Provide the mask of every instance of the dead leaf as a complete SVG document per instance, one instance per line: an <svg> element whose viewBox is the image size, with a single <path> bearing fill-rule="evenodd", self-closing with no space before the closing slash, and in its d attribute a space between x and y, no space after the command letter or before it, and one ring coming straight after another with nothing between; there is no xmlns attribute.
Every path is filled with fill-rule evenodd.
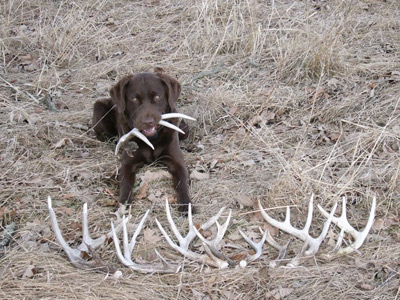
<svg viewBox="0 0 400 300"><path fill-rule="evenodd" d="M279 287L271 291L266 293L265 298L268 299L276 299L278 300L290 295L294 290L293 288L283 288L279 286Z"/></svg>
<svg viewBox="0 0 400 300"><path fill-rule="evenodd" d="M158 232L150 228L145 228L143 232L144 236L144 240L149 243L154 244L155 244L162 240L162 239L158 234Z"/></svg>
<svg viewBox="0 0 400 300"><path fill-rule="evenodd" d="M58 207L57 210L58 211L69 216L73 215L74 213L73 209L72 209L68 207Z"/></svg>
<svg viewBox="0 0 400 300"><path fill-rule="evenodd" d="M193 170L190 175L190 176L191 179L200 180L198 181L202 180L206 180L210 178L210 177L209 173L203 173L196 170Z"/></svg>
<svg viewBox="0 0 400 300"><path fill-rule="evenodd" d="M243 239L242 238L242 237L239 233L238 231L234 231L228 235L227 238L231 240L231 241L235 241Z"/></svg>
<svg viewBox="0 0 400 300"><path fill-rule="evenodd" d="M107 94L109 90L111 85L109 81L107 80L99 80L99 78L96 82L96 86L95 87L96 91L100 94Z"/></svg>
<svg viewBox="0 0 400 300"><path fill-rule="evenodd" d="M68 194L64 194L63 198L66 200L69 200L75 198L75 194L73 193L66 193Z"/></svg>
<svg viewBox="0 0 400 300"><path fill-rule="evenodd" d="M261 276L264 279L269 280L270 278L268 267L264 267L266 266L262 267L259 271L260 278Z"/></svg>
<svg viewBox="0 0 400 300"><path fill-rule="evenodd" d="M172 178L172 176L168 171L162 170L153 171L147 170L141 177L142 182L149 184L150 182L155 181L159 181L163 179L168 179Z"/></svg>
<svg viewBox="0 0 400 300"><path fill-rule="evenodd" d="M375 220L373 224L372 228L374 231L378 231L384 229L385 225L384 227L384 220L385 219L379 218Z"/></svg>
<svg viewBox="0 0 400 300"><path fill-rule="evenodd" d="M161 197L162 199L162 193L160 191L156 191L158 192L152 193L149 195L148 195L147 199L152 202L158 202L162 200ZM165 202L165 199L164 200Z"/></svg>
<svg viewBox="0 0 400 300"><path fill-rule="evenodd" d="M198 300L203 300L205 296L205 294L196 290L192 289L191 288L193 299Z"/></svg>
<svg viewBox="0 0 400 300"><path fill-rule="evenodd" d="M278 236L279 232L279 229L278 228L271 225L267 223L266 222L263 226L264 231L265 230L268 230L270 233L272 237L274 237Z"/></svg>
<svg viewBox="0 0 400 300"><path fill-rule="evenodd" d="M120 202L118 202L115 200L111 200L107 199L107 200L100 202L103 204L100 204L104 207L116 207L116 205Z"/></svg>
<svg viewBox="0 0 400 300"><path fill-rule="evenodd" d="M233 197L238 203L240 206L240 208L248 207L252 207L253 205L253 200L248 196L244 194L238 194Z"/></svg>
<svg viewBox="0 0 400 300"><path fill-rule="evenodd" d="M249 167L254 165L257 163L252 159L248 159L250 160L243 161L240 163L244 166Z"/></svg>
<svg viewBox="0 0 400 300"><path fill-rule="evenodd" d="M82 231L82 225L80 223L76 222L72 222L70 225L70 228L74 230L75 231L79 232Z"/></svg>
<svg viewBox="0 0 400 300"><path fill-rule="evenodd" d="M370 284L364 283L360 284L359 287L360 289L369 291L374 289L374 286Z"/></svg>
<svg viewBox="0 0 400 300"><path fill-rule="evenodd" d="M249 215L250 220L254 223L259 223L264 222L264 219L259 211L256 211L254 212Z"/></svg>
<svg viewBox="0 0 400 300"><path fill-rule="evenodd" d="M241 252L243 253L238 253L234 255L230 256L230 259L234 261L241 261L246 259L247 255L247 253Z"/></svg>
<svg viewBox="0 0 400 300"><path fill-rule="evenodd" d="M372 82L367 86L371 89L375 89L378 85L378 83L376 82Z"/></svg>
<svg viewBox="0 0 400 300"><path fill-rule="evenodd" d="M216 276L212 276L207 282L210 284L212 284L216 281L217 277Z"/></svg>
<svg viewBox="0 0 400 300"><path fill-rule="evenodd" d="M25 270L25 271L22 276L22 279L31 278L38 273L38 269L32 264L31 264L29 265L28 265L26 269Z"/></svg>
<svg viewBox="0 0 400 300"><path fill-rule="evenodd" d="M395 225L399 224L399 218L395 217L389 217L387 218L379 218L375 220L373 225L372 228L375 231L377 231L385 229L393 225Z"/></svg>
<svg viewBox="0 0 400 300"><path fill-rule="evenodd" d="M212 236L212 232L209 230L200 230L201 235L205 238L207 239L208 238Z"/></svg>
<svg viewBox="0 0 400 300"><path fill-rule="evenodd" d="M335 78L331 78L327 83L330 88L336 88L340 82L339 81L339 80Z"/></svg>
<svg viewBox="0 0 400 300"><path fill-rule="evenodd" d="M249 215L250 219L253 223L259 223L264 222L264 218L262 216L260 210L259 212L258 201L257 199L253 199L253 206L254 212Z"/></svg>
<svg viewBox="0 0 400 300"><path fill-rule="evenodd" d="M385 219L384 223L385 227L389 227L393 225L398 225L400 220L399 219L398 217L388 217L390 218L385 218Z"/></svg>
<svg viewBox="0 0 400 300"><path fill-rule="evenodd" d="M176 204L177 202L177 198L171 195L167 195L167 199L169 204Z"/></svg>
<svg viewBox="0 0 400 300"><path fill-rule="evenodd" d="M329 95L326 93L325 88L323 88L319 89L317 92L316 90L315 99L325 99L329 98Z"/></svg>
<svg viewBox="0 0 400 300"><path fill-rule="evenodd" d="M367 270L367 269L371 269L375 267L375 263L374 265L373 261L367 261L357 257L356 259L355 257L354 263L357 268Z"/></svg>
<svg viewBox="0 0 400 300"><path fill-rule="evenodd" d="M114 193L109 189L107 187L104 191L104 193L113 197L115 197Z"/></svg>
<svg viewBox="0 0 400 300"><path fill-rule="evenodd" d="M72 144L72 141L68 138L62 138L62 139L57 142L57 143L52 146L52 148L56 149L66 146L68 144Z"/></svg>
<svg viewBox="0 0 400 300"><path fill-rule="evenodd" d="M335 230L331 229L328 232L328 233L326 237L328 238L328 242L327 243L328 247L333 248L337 245L336 244L337 234L333 231Z"/></svg>
<svg viewBox="0 0 400 300"><path fill-rule="evenodd" d="M229 110L229 114L231 115L235 115L238 111L239 110L238 107L234 106L231 106Z"/></svg>
<svg viewBox="0 0 400 300"><path fill-rule="evenodd" d="M263 112L261 116L263 120L267 122L267 124L268 124L275 120L276 116L276 114L274 112L270 111L265 111L267 112Z"/></svg>
<svg viewBox="0 0 400 300"><path fill-rule="evenodd" d="M340 137L341 136L340 133L334 132L330 132L332 133L328 133L327 136L332 142L334 142L338 141L338 140Z"/></svg>
<svg viewBox="0 0 400 300"><path fill-rule="evenodd" d="M146 182L143 182L143 183L140 187L137 195L136 196L137 199L142 199L146 198L148 194L149 188Z"/></svg>

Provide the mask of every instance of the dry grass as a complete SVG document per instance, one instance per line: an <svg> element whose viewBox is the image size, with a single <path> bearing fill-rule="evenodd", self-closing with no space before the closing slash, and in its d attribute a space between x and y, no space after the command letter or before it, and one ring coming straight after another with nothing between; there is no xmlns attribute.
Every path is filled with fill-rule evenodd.
<svg viewBox="0 0 400 300"><path fill-rule="evenodd" d="M19 227L11 243L0 252L0 299L111 299L259 299L268 298L280 289L287 299L400 299L399 197L400 149L400 9L398 1L267 1L179 0L113 1L98 0L53 1L5 0L0 5L0 77L1 175L0 223L4 226L12 215ZM184 83L179 108L199 121L193 125L190 141L183 144L189 169L208 172L211 178L192 182L191 193L199 212L195 220L205 220L223 206L233 209L234 218L228 234L233 241L242 245L243 241L233 239L238 227L253 233L262 225L250 203L260 199L269 208L292 205L294 223L300 226L305 220L307 198L314 191L319 203L328 208L343 195L349 196L349 221L362 229L367 218L372 195L378 196L377 223L360 253L327 261L319 255L296 269L270 269L267 264L277 253L269 247L261 259L246 269L213 270L185 261L184 272L172 275L140 275L119 265L111 243L100 250L100 256L123 271L123 279L115 280L110 276L76 269L70 265L55 243L49 225L45 198L51 194L64 232L70 241L79 241L81 204L89 202L91 231L101 233L108 230L113 208L106 206L119 195L115 176L119 159L113 155L113 146L98 142L89 128L92 106L96 98L106 96L109 88L126 73L150 70L155 67L161 67ZM138 199L133 206L136 218L152 207L152 214L165 224L164 197L174 195L170 181L151 182L149 193L154 200ZM182 260L161 239L156 245L142 237L136 255L151 261L155 247L171 260ZM323 217L316 212L313 227L314 234L322 227ZM292 258L302 245L294 243L288 256ZM148 223L148 227L160 236L153 218ZM29 265L34 265L34 275L23 276ZM185 219L174 213L179 225L185 229ZM225 247L224 251L234 254L236 250ZM282 235L277 238L284 242L289 237Z"/></svg>

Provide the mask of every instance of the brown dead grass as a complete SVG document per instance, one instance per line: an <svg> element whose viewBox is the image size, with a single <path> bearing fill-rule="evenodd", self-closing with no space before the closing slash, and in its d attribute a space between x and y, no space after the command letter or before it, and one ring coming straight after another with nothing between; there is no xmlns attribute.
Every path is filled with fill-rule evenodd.
<svg viewBox="0 0 400 300"><path fill-rule="evenodd" d="M223 1L219 0L167 1L36 1L6 0L0 4L0 60L1 192L0 209L3 226L13 217L19 227L11 243L0 252L0 299L111 299L257 299L270 298L305 299L400 299L399 247L400 99L400 9L398 1ZM293 224L301 226L305 220L308 196L314 191L317 202L328 208L343 195L349 196L349 221L361 229L365 224L373 194L378 198L377 224L359 253L326 261L320 254L294 269L268 267L268 262L276 256L276 251L267 247L262 259L245 269L213 270L185 260L183 273L171 275L144 275L132 272L118 263L112 243L98 251L102 258L123 271L123 277L118 280L104 274L74 269L56 244L49 226L46 198L51 194L64 233L71 243L80 239L79 225L82 203L89 202L91 232L99 234L108 230L113 208L108 206L116 199L118 192L115 176L119 159L113 155L113 146L98 142L89 128L92 105L97 98L107 95L109 88L122 76L132 72L146 71L160 66L184 83L179 109L197 118L192 127L191 140L182 144L189 169L209 173L210 179L192 180L191 193L198 210L195 221L204 221L225 205L233 210L233 220L226 239L245 247L242 240L234 239L238 228L254 235L262 224L254 212L253 204L259 199L269 208L293 205ZM175 196L168 179L149 184L149 196L135 202L132 207L136 219L151 207L153 218L146 223L158 236L154 215L165 225L164 196ZM183 261L162 239L156 245L141 237L135 256L139 259L152 260L155 247L170 260ZM324 220L320 213L314 212L313 234L318 233ZM294 257L302 244L294 242L287 257ZM187 226L184 218L173 212L178 224L183 230ZM51 98L58 111L51 111L45 100ZM230 254L245 252L225 246L223 250ZM33 274L24 274L30 264L34 266ZM282 243L290 237L281 234L278 238ZM326 244L320 252L327 252L331 246ZM150 166L146 169L155 172L158 166ZM276 209L276 218L284 209Z"/></svg>

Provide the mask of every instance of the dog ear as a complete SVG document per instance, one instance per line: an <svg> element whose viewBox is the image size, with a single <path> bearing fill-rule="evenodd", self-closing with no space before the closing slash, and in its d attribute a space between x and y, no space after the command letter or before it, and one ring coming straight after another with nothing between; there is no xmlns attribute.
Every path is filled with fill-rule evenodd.
<svg viewBox="0 0 400 300"><path fill-rule="evenodd" d="M125 94L126 88L132 76L130 75L124 77L115 84L110 90L110 95L113 102L116 106L119 113L121 114L125 111L126 105L125 98Z"/></svg>
<svg viewBox="0 0 400 300"><path fill-rule="evenodd" d="M166 85L167 89L168 99L168 103L172 112L176 111L175 110L175 104L179 97L181 90L181 86L177 80L169 76L164 73L157 73L162 82Z"/></svg>

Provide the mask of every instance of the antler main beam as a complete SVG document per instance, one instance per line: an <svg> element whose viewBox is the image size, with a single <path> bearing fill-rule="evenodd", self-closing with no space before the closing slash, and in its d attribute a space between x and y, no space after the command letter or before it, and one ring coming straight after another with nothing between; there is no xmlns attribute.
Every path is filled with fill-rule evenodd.
<svg viewBox="0 0 400 300"><path fill-rule="evenodd" d="M122 136L119 140L115 149L115 155L117 155L121 146L126 142L133 137L137 137L138 138L147 144L154 151L154 147L145 135L140 132L137 128L133 128L131 131ZM184 114L178 113L169 113L161 115L161 120L160 120L158 124L169 128L179 132L183 134L185 134L185 132L178 127L164 120L174 118L179 118L196 121L195 120L195 119L191 117Z"/></svg>

